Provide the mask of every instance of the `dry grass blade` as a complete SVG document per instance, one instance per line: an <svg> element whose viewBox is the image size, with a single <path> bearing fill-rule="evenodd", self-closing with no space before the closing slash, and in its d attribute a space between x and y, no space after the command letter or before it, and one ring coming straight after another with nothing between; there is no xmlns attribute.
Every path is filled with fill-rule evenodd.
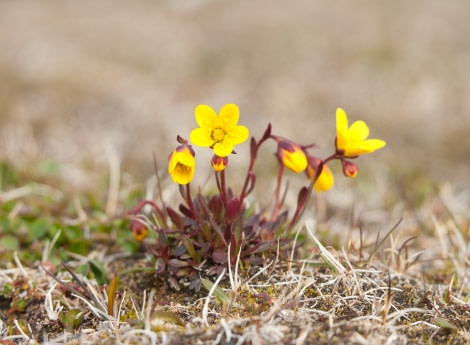
<svg viewBox="0 0 470 345"><path fill-rule="evenodd" d="M307 222L306 220L305 225L308 233L314 241L315 243L319 248L323 258L324 258L327 264L328 264L335 272L343 274L346 270L342 264L324 247L316 237L314 233L309 224L310 223L313 227L314 223L312 222Z"/></svg>
<svg viewBox="0 0 470 345"><path fill-rule="evenodd" d="M44 271L47 275L55 280L59 284L64 288L74 294L78 298L87 304L95 315L101 319L106 320L112 319L112 316L108 314L107 308L99 301L94 293L90 291L90 287L84 284L81 280L66 264L62 262L63 266L72 277L74 281L78 286L79 289L71 285L64 282L58 278L50 272L42 265L41 266Z"/></svg>
<svg viewBox="0 0 470 345"><path fill-rule="evenodd" d="M370 265L371 262L378 250L386 240L398 227L401 222L402 222L403 218L400 218L398 222L391 228L383 238L379 241L378 236L377 239L377 243L376 245L372 251L369 256L366 260L367 265Z"/></svg>

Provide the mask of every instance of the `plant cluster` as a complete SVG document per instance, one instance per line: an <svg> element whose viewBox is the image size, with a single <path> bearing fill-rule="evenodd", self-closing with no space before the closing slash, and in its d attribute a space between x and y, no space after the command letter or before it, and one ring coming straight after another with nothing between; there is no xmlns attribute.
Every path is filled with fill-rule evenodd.
<svg viewBox="0 0 470 345"><path fill-rule="evenodd" d="M356 121L350 126L345 112L341 108L336 110L336 135L334 151L329 157L322 159L311 154L314 144L302 145L273 133L270 123L260 139L251 138L249 164L241 189L237 194L228 186L225 174L230 155L235 153L234 147L249 139L249 129L239 124L239 108L234 104L227 104L217 113L207 105L198 105L195 109L195 118L199 127L190 132L189 141L178 135L178 145L168 158L168 172L174 182L178 184L183 201L177 210L164 204L163 199L160 204L152 200L143 200L130 212L134 216L130 227L137 241L143 241L150 229L156 232L156 238L146 245L149 251L156 258L156 274L166 274L172 286L178 289L181 281L189 282L190 288L199 289L201 284L200 275L220 275L227 269L245 271L252 266L262 265L273 260L286 260L296 252L292 230L304 211L312 191L324 192L334 185L334 177L328 165L334 160L341 161L343 174L352 179L358 174L358 168L352 160L363 154L369 153L385 146L385 141L377 139L368 139L369 129L363 121ZM272 209L264 208L257 213L245 199L255 189L256 179L254 169L260 147L270 139L277 144L276 156L279 164ZM192 145L212 149L214 154L211 160L218 192L204 194L200 191L193 197L190 183L193 179L196 165L195 152ZM291 216L284 204L286 192L280 192L286 169L295 173L303 172L307 175L306 184L298 191L297 204ZM152 215L143 211L145 205L152 205Z"/></svg>

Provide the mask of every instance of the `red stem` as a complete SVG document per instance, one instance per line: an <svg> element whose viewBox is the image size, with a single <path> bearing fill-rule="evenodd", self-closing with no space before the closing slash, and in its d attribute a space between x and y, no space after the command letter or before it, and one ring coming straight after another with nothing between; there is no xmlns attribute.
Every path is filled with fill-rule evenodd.
<svg viewBox="0 0 470 345"><path fill-rule="evenodd" d="M275 203L273 212L272 219L275 220L280 210L281 206L280 197L281 183L284 170L284 165L280 163L277 179L277 184L275 192Z"/></svg>
<svg viewBox="0 0 470 345"><path fill-rule="evenodd" d="M190 184L189 182L186 186L186 201L193 215L195 220L199 220L199 216L194 206L191 195L190 188Z"/></svg>
<svg viewBox="0 0 470 345"><path fill-rule="evenodd" d="M303 213L308 202L311 197L313 191L313 187L319 176L321 172L321 170L317 168L313 177L308 187L308 193L305 202L303 203L301 208L297 207L295 212L288 227L288 231L290 231L300 218ZM344 157L336 152L323 160L323 165L324 165L328 162L334 159L339 159L343 161Z"/></svg>

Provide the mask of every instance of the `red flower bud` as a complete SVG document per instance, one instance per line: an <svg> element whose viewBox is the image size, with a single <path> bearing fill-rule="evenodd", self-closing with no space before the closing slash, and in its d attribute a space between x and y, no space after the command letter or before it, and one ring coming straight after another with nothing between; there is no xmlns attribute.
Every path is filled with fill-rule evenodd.
<svg viewBox="0 0 470 345"><path fill-rule="evenodd" d="M353 163L349 161L345 160L342 161L343 173L346 177L353 178L357 175L358 171L358 167Z"/></svg>
<svg viewBox="0 0 470 345"><path fill-rule="evenodd" d="M213 166L214 171L218 172L223 171L226 167L228 163L228 157L220 157L216 155L215 154L212 158L211 162L212 168Z"/></svg>
<svg viewBox="0 0 470 345"><path fill-rule="evenodd" d="M146 225L145 226L144 221L137 216L137 217L132 220L131 225L131 230L135 239L139 242L142 242L144 238L146 238L148 233L148 229Z"/></svg>

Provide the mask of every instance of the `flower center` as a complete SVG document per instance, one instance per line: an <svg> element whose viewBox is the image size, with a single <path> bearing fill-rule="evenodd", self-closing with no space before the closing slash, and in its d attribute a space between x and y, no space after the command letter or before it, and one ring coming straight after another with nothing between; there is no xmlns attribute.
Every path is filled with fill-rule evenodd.
<svg viewBox="0 0 470 345"><path fill-rule="evenodd" d="M223 141L223 140L225 136L225 132L220 128L217 128L212 131L212 138L215 142L219 142Z"/></svg>
<svg viewBox="0 0 470 345"><path fill-rule="evenodd" d="M189 174L191 171L191 167L183 164L181 163L177 163L176 168L175 166L175 171L177 174L184 175Z"/></svg>

